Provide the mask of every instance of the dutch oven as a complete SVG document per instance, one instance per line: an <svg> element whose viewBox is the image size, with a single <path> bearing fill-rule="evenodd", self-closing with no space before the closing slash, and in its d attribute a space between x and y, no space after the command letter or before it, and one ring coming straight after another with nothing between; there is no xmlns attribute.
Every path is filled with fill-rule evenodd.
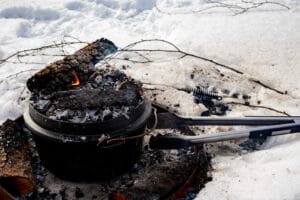
<svg viewBox="0 0 300 200"><path fill-rule="evenodd" d="M24 111L24 118L26 126L32 131L36 145L42 164L51 172L57 176L64 179L79 181L89 181L107 179L118 175L130 169L139 158L142 149L143 137L137 137L145 132L147 122L151 114L152 109L151 104L145 97L129 114L128 117L122 116L102 122L74 123L52 119L34 109L30 102ZM120 138L131 137L135 139L108 142L100 142L104 137Z"/></svg>

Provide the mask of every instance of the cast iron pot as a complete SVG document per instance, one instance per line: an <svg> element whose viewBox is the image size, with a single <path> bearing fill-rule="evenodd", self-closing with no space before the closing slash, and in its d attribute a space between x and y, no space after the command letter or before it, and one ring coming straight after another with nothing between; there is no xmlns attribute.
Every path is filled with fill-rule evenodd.
<svg viewBox="0 0 300 200"><path fill-rule="evenodd" d="M93 181L111 178L120 174L128 170L133 167L134 163L138 160L141 153L143 137L137 137L134 139L122 141L117 141L109 143L100 143L103 134L112 138L119 137L126 137L137 136L143 134L152 109L151 104L146 98L129 114L129 119L123 116L103 122L91 123L73 123L51 119L35 110L30 103L25 110L24 115L25 125L32 131L37 148L42 164L51 172L60 178L77 181Z"/></svg>

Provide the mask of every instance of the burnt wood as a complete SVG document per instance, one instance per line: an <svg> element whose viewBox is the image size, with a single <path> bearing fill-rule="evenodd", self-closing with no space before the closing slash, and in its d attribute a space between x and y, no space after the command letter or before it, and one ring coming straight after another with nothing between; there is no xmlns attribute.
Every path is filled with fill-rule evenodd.
<svg viewBox="0 0 300 200"><path fill-rule="evenodd" d="M31 160L29 152L29 146L26 139L22 133L19 126L17 122L11 120L7 120L0 128L0 183L7 191L18 195L22 195L30 193L34 191L35 181L31 165Z"/></svg>
<svg viewBox="0 0 300 200"><path fill-rule="evenodd" d="M102 38L101 39L89 44L83 48L77 51L72 55L65 56L63 59L50 64L43 69L37 73L27 81L27 85L28 89L32 92L38 92L44 89L50 92L57 90L62 90L71 86L72 82L74 81L73 72L75 72L79 78L80 81L83 82L87 81L90 76L94 71L94 65L101 60L107 55L116 51L117 47L109 40Z"/></svg>
<svg viewBox="0 0 300 200"><path fill-rule="evenodd" d="M105 106L136 106L141 100L142 90L138 85L133 82L125 82L118 91L113 88L99 89L85 89L77 90L59 91L53 96L51 100L53 105L57 108L62 109L76 109L97 108Z"/></svg>

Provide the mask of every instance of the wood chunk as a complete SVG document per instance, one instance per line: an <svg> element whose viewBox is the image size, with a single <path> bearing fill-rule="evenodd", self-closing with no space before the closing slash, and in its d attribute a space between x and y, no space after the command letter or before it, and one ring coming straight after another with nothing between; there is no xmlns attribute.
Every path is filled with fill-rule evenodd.
<svg viewBox="0 0 300 200"><path fill-rule="evenodd" d="M35 187L35 181L31 165L31 161L29 151L29 146L20 129L17 122L11 120L7 120L0 128L0 184L11 193L19 195L27 194L33 192Z"/></svg>
<svg viewBox="0 0 300 200"><path fill-rule="evenodd" d="M101 38L101 39L89 44L83 48L79 50L72 55L65 56L63 59L50 64L43 69L37 73L27 81L27 85L28 89L32 92L38 92L44 89L50 90L50 92L56 90L62 90L65 88L70 87L73 81L73 77L72 72L76 72L81 82L85 82L94 71L94 66L98 61L103 59L107 55L116 51L117 47L110 41L106 39Z"/></svg>
<svg viewBox="0 0 300 200"><path fill-rule="evenodd" d="M142 89L138 85L133 82L126 82L119 90L115 90L112 88L108 89L108 88L102 90L100 89L73 90L57 92L52 98L52 102L57 108L64 109L77 109L94 108L98 108L104 106L137 106L141 99L141 93Z"/></svg>

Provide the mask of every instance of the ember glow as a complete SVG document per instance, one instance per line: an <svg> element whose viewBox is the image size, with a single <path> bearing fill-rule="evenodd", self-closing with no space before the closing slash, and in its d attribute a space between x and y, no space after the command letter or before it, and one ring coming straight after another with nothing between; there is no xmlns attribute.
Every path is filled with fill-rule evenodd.
<svg viewBox="0 0 300 200"><path fill-rule="evenodd" d="M72 74L74 78L74 80L72 84L72 86L79 86L80 85L80 81L75 71L72 71Z"/></svg>

